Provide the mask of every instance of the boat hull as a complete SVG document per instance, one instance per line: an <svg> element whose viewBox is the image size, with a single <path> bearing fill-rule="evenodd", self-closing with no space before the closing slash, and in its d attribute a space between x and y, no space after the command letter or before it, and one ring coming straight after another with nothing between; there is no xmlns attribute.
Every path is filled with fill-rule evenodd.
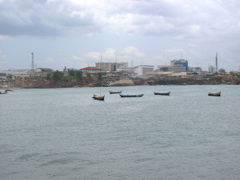
<svg viewBox="0 0 240 180"><path fill-rule="evenodd" d="M209 91L208 96L221 96L221 92L214 93L210 93Z"/></svg>
<svg viewBox="0 0 240 180"><path fill-rule="evenodd" d="M142 97L144 94L131 95L127 95L119 94L121 98L122 96L123 98L126 97Z"/></svg>
<svg viewBox="0 0 240 180"><path fill-rule="evenodd" d="M96 100L104 101L105 96L101 96L93 95L93 97L92 98Z"/></svg>
<svg viewBox="0 0 240 180"><path fill-rule="evenodd" d="M121 91L116 91L118 92L110 91L108 92L111 94L119 94L123 92Z"/></svg>
<svg viewBox="0 0 240 180"><path fill-rule="evenodd" d="M169 96L170 94L170 92L161 92L163 93L154 92L154 95L164 95Z"/></svg>

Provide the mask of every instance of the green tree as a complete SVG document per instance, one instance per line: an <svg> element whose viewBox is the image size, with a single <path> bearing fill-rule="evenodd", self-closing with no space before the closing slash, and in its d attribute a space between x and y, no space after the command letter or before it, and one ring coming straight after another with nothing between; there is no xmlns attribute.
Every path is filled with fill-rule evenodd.
<svg viewBox="0 0 240 180"><path fill-rule="evenodd" d="M73 78L75 76L76 72L75 71L71 69L71 71L70 69L68 73L69 75L70 76Z"/></svg>
<svg viewBox="0 0 240 180"><path fill-rule="evenodd" d="M91 79L89 78L91 78L91 74L89 73L87 73L87 78Z"/></svg>
<svg viewBox="0 0 240 180"><path fill-rule="evenodd" d="M52 76L54 82L57 82L61 80L64 74L64 73L57 70L57 71L54 72Z"/></svg>
<svg viewBox="0 0 240 180"><path fill-rule="evenodd" d="M52 73L48 73L46 77L47 80L50 80L52 77Z"/></svg>
<svg viewBox="0 0 240 180"><path fill-rule="evenodd" d="M98 82L101 82L102 80L102 73L100 71L97 75Z"/></svg>
<svg viewBox="0 0 240 180"><path fill-rule="evenodd" d="M75 74L75 76L74 76L78 83L79 81L79 83L82 82L83 74L82 76L82 71L78 70Z"/></svg>

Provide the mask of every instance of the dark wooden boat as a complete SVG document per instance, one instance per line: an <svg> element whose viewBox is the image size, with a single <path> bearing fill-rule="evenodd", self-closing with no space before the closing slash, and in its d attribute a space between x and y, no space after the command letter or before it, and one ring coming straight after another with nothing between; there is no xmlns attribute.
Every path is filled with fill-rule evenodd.
<svg viewBox="0 0 240 180"><path fill-rule="evenodd" d="M210 93L209 91L208 96L221 96L221 91L216 93Z"/></svg>
<svg viewBox="0 0 240 180"><path fill-rule="evenodd" d="M110 91L109 89L109 93L112 94L119 94L123 92L121 91Z"/></svg>
<svg viewBox="0 0 240 180"><path fill-rule="evenodd" d="M104 101L104 97L106 96L102 96L95 95L94 94L92 98L96 100L99 100Z"/></svg>
<svg viewBox="0 0 240 180"><path fill-rule="evenodd" d="M118 94L122 97L142 97L144 94L130 95L128 95Z"/></svg>
<svg viewBox="0 0 240 180"><path fill-rule="evenodd" d="M154 95L170 95L170 91L169 92L165 92L157 93L159 92L154 92Z"/></svg>

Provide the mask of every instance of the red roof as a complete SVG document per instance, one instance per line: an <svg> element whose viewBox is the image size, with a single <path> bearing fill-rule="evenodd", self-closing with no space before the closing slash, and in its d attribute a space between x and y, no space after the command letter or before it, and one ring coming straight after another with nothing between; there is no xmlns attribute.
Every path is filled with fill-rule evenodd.
<svg viewBox="0 0 240 180"><path fill-rule="evenodd" d="M102 69L95 67L87 67L80 69L81 70L102 70Z"/></svg>

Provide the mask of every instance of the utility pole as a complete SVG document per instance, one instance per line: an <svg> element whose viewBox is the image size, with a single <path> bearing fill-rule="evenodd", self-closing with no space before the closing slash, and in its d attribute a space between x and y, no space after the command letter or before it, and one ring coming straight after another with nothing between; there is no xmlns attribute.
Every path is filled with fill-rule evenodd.
<svg viewBox="0 0 240 180"><path fill-rule="evenodd" d="M31 55L32 53L32 58L31 71L35 72L34 71L34 53L32 51Z"/></svg>
<svg viewBox="0 0 240 180"><path fill-rule="evenodd" d="M215 61L216 65L216 75L218 72L218 63L217 54L216 52L216 57Z"/></svg>

